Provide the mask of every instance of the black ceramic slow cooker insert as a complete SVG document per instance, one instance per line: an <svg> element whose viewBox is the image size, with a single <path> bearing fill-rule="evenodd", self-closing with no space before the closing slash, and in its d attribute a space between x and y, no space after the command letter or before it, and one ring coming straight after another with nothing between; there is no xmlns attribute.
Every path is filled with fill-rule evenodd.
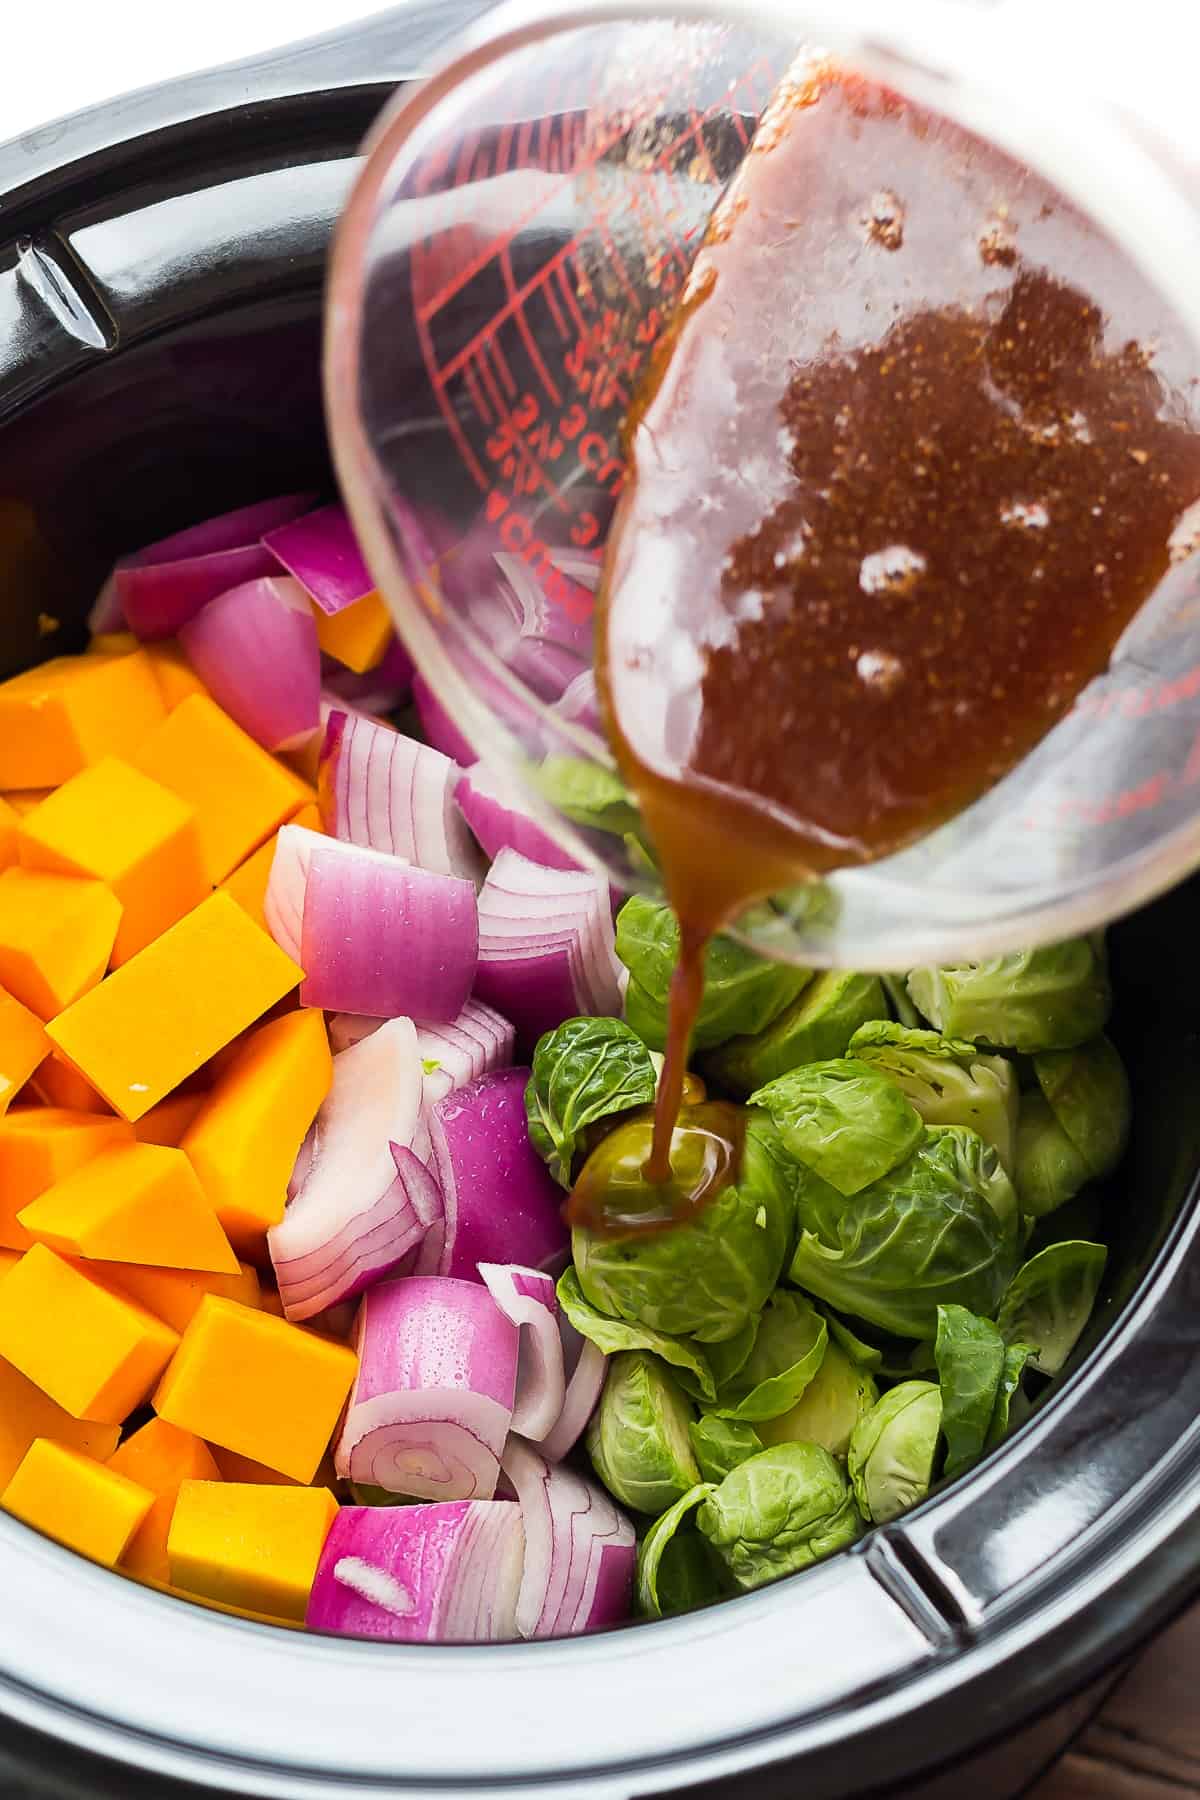
<svg viewBox="0 0 1200 1800"><path fill-rule="evenodd" d="M1200 1586L1200 1208L1200 889L1193 882L1112 931L1116 1036L1135 1080L1135 1140L1116 1187L1108 1286L1067 1376L1027 1425L971 1475L826 1565L695 1615L572 1641L483 1647L383 1646L269 1629L176 1602L85 1562L0 1514L0 1790L6 1795L164 1795L177 1779L240 1792L298 1797L398 1794L741 1795L1008 1794L1057 1743L1099 1680ZM330 231L352 181L360 138L394 83L417 72L435 44L483 7L469 0L432 0L349 33L101 108L0 149L0 676L82 641L84 613L115 553L240 502L329 481L318 369L322 278Z"/></svg>

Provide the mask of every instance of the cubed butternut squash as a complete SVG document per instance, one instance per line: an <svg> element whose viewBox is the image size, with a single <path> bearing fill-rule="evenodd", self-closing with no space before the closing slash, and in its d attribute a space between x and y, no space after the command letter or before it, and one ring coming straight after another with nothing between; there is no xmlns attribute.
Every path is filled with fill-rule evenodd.
<svg viewBox="0 0 1200 1800"><path fill-rule="evenodd" d="M42 1020L3 988L0 988L0 1120L26 1083L34 1074L49 1053L50 1045ZM4 1212L5 1196L0 1186L0 1217Z"/></svg>
<svg viewBox="0 0 1200 1800"><path fill-rule="evenodd" d="M94 878L105 883L121 903L122 911L110 961L117 967L208 895L212 885L206 878L195 810L179 796L120 758L107 757L71 778L20 823L19 854L23 867Z"/></svg>
<svg viewBox="0 0 1200 1800"><path fill-rule="evenodd" d="M317 606L313 607L319 646L323 652L357 673L364 673L377 666L384 656L392 636L393 621L378 591L373 590L331 616Z"/></svg>
<svg viewBox="0 0 1200 1800"><path fill-rule="evenodd" d="M140 1142L176 1147L206 1098L205 1092L177 1092L162 1101L139 1119L133 1127L135 1135Z"/></svg>
<svg viewBox="0 0 1200 1800"><path fill-rule="evenodd" d="M268 929L263 905L275 852L276 836L272 836L221 884L221 890L227 892L264 930ZM318 805L307 801L289 822L317 832L323 829Z"/></svg>
<svg viewBox="0 0 1200 1800"><path fill-rule="evenodd" d="M122 1569L140 1579L168 1583L170 1578L167 1550L168 1535L180 1485L185 1478L216 1483L223 1478L207 1446L200 1439L156 1417L131 1434L107 1460L107 1467L152 1492L154 1501L119 1559Z"/></svg>
<svg viewBox="0 0 1200 1800"><path fill-rule="evenodd" d="M249 1457L214 1445L211 1451L223 1478L231 1482L280 1486L324 1486L333 1490L338 1479L332 1455L327 1452L323 1457L312 1480L307 1483L302 1483Z"/></svg>
<svg viewBox="0 0 1200 1800"><path fill-rule="evenodd" d="M0 1245L19 1250L29 1248L35 1240L18 1220L19 1212L47 1190L114 1144L132 1141L131 1127L111 1115L98 1115L49 1106L20 1105L0 1120Z"/></svg>
<svg viewBox="0 0 1200 1800"><path fill-rule="evenodd" d="M0 982L18 1001L48 1022L101 980L109 961L121 919L121 903L103 883L70 875L44 873L16 866L0 872Z"/></svg>
<svg viewBox="0 0 1200 1800"><path fill-rule="evenodd" d="M117 1424L146 1399L179 1344L179 1335L148 1311L96 1282L44 1245L36 1244L0 1280L0 1354L74 1418Z"/></svg>
<svg viewBox="0 0 1200 1800"><path fill-rule="evenodd" d="M35 1074L31 1083L33 1094L47 1106L77 1112L89 1112L98 1116L110 1118L114 1116L111 1108L95 1088L53 1048Z"/></svg>
<svg viewBox="0 0 1200 1800"><path fill-rule="evenodd" d="M33 1442L40 1438L51 1439L103 1462L116 1449L121 1427L115 1422L104 1423L77 1419L67 1412L8 1361L0 1359L0 1489L6 1486ZM15 1253L0 1252L0 1282L4 1273L4 1258Z"/></svg>
<svg viewBox="0 0 1200 1800"><path fill-rule="evenodd" d="M48 1031L52 1041L123 1117L135 1122L299 982L302 972L228 895L217 893L207 899L53 1021Z"/></svg>
<svg viewBox="0 0 1200 1800"><path fill-rule="evenodd" d="M85 653L93 655L124 655L136 652L140 647L140 641L132 631L115 630L110 632L95 633L89 640Z"/></svg>
<svg viewBox="0 0 1200 1800"><path fill-rule="evenodd" d="M0 1498L0 1506L27 1524L97 1562L113 1567L119 1560L150 1510L155 1499L151 1490L74 1449L42 1437L34 1441Z"/></svg>
<svg viewBox="0 0 1200 1800"><path fill-rule="evenodd" d="M143 742L134 760L139 768L195 807L206 874L212 884L220 883L310 797L302 782L251 738L206 695L193 695L179 704Z"/></svg>
<svg viewBox="0 0 1200 1800"><path fill-rule="evenodd" d="M64 1254L102 1261L238 1274L238 1261L189 1161L180 1149L134 1142L116 1143L80 1166L22 1209L17 1220L37 1240Z"/></svg>
<svg viewBox="0 0 1200 1800"><path fill-rule="evenodd" d="M163 718L166 711L149 660L143 651L128 655L86 655L55 658L0 683L0 789L35 789L56 786L108 754L122 756L134 751Z"/></svg>
<svg viewBox="0 0 1200 1800"><path fill-rule="evenodd" d="M145 653L152 667L167 711L172 711L185 700L195 695L208 696L208 690L192 668L181 645L175 639L165 639L147 645Z"/></svg>
<svg viewBox="0 0 1200 1800"><path fill-rule="evenodd" d="M354 1351L283 1321L224 1299L207 1296L197 1311L152 1401L159 1415L217 1445L256 1459L300 1482L311 1482L334 1430L358 1365Z"/></svg>
<svg viewBox="0 0 1200 1800"><path fill-rule="evenodd" d="M302 1622L320 1555L338 1509L336 1499L327 1489L278 1487L184 1480L180 1485L168 1539L169 1576L175 1586L237 1608Z"/></svg>
<svg viewBox="0 0 1200 1800"><path fill-rule="evenodd" d="M18 857L17 838L22 815L4 798L0 796L0 870L16 862Z"/></svg>
<svg viewBox="0 0 1200 1800"><path fill-rule="evenodd" d="M257 1271L249 1263L239 1263L236 1275L123 1264L109 1264L102 1273L106 1285L115 1286L180 1333L184 1332L206 1295L210 1293L256 1309L260 1298L260 1285Z"/></svg>
<svg viewBox="0 0 1200 1800"><path fill-rule="evenodd" d="M180 1143L233 1245L245 1253L260 1251L264 1232L283 1217L289 1181L301 1143L330 1087L332 1060L322 1012L302 1008L265 1024L250 1034L201 1107Z"/></svg>

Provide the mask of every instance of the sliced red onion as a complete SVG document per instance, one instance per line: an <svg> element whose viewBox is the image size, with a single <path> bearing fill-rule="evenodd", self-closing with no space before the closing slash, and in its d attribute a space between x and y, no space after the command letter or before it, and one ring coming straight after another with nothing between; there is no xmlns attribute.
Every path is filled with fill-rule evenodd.
<svg viewBox="0 0 1200 1800"><path fill-rule="evenodd" d="M414 676L412 686L413 697L423 733L429 745L438 750L462 767L467 767L477 761L477 754L470 742L450 717L423 676L418 671Z"/></svg>
<svg viewBox="0 0 1200 1800"><path fill-rule="evenodd" d="M331 1050L336 1056L379 1029L385 1021L380 1017L348 1013L338 1013L330 1016L327 1022Z"/></svg>
<svg viewBox="0 0 1200 1800"><path fill-rule="evenodd" d="M472 612L472 620L486 642L512 672L546 702L556 701L582 669L592 662L594 595L560 569L548 571L545 580L521 556L500 550L493 555L500 578ZM547 591L552 582L554 595Z"/></svg>
<svg viewBox="0 0 1200 1800"><path fill-rule="evenodd" d="M436 1221L441 1199L432 1181L417 1197L399 1176L391 1144L410 1144L419 1122L423 1074L412 1020L400 1017L335 1059L331 1089L320 1111L307 1167L280 1223L268 1232L268 1245L286 1315L293 1320L307 1319L354 1295L404 1262Z"/></svg>
<svg viewBox="0 0 1200 1800"><path fill-rule="evenodd" d="M301 954L305 892L311 855L314 848L327 842L324 834L297 825L284 825L277 833L274 853L263 904L264 916L271 934L281 949L299 964Z"/></svg>
<svg viewBox="0 0 1200 1800"><path fill-rule="evenodd" d="M513 1638L524 1559L524 1533L519 1506L511 1501L464 1500L397 1507L345 1506L339 1510L324 1545L310 1595L305 1624L310 1630L403 1642L494 1642Z"/></svg>
<svg viewBox="0 0 1200 1800"><path fill-rule="evenodd" d="M468 880L414 868L399 857L320 836L309 852L304 891L300 962L307 976L299 991L302 1005L342 1011L453 1022L469 997L477 965L478 931L475 888Z"/></svg>
<svg viewBox="0 0 1200 1800"><path fill-rule="evenodd" d="M516 1392L511 1429L534 1441L543 1440L561 1415L565 1394L562 1338L558 1326L558 1307L553 1276L521 1266L480 1262L477 1271L499 1308L521 1332Z"/></svg>
<svg viewBox="0 0 1200 1800"><path fill-rule="evenodd" d="M371 715L391 712L404 703L411 693L413 670L411 659L400 641L394 638L379 663L365 674L353 671L323 655L322 666L325 687L345 704L348 710L357 710Z"/></svg>
<svg viewBox="0 0 1200 1800"><path fill-rule="evenodd" d="M318 778L323 822L327 831L340 840L404 858L429 872L454 875L477 883L482 874L481 858L454 800L461 772L453 762L437 750L355 713L332 711L327 720Z"/></svg>
<svg viewBox="0 0 1200 1800"><path fill-rule="evenodd" d="M620 965L616 957L609 888L604 879L587 871L548 869L507 848L496 857L479 896L479 964L475 991L516 1025L519 1041L527 1048L543 1034L574 1014L620 1015Z"/></svg>
<svg viewBox="0 0 1200 1800"><path fill-rule="evenodd" d="M418 1042L425 1077L424 1104L428 1109L447 1094L492 1070L512 1064L515 1034L509 1022L479 1000L471 998L453 1023L416 1022ZM371 1016L341 1013L331 1016L328 1025L331 1046L335 1055L377 1030L384 1020Z"/></svg>
<svg viewBox="0 0 1200 1800"><path fill-rule="evenodd" d="M603 730L593 669L585 669L572 680L552 707L553 712L565 720L578 724L598 734Z"/></svg>
<svg viewBox="0 0 1200 1800"><path fill-rule="evenodd" d="M339 1477L420 1499L491 1499L499 1472L499 1460L509 1431L516 1386L518 1332L482 1285L462 1280L412 1277L379 1283L363 1295L353 1343L360 1360L334 1459Z"/></svg>
<svg viewBox="0 0 1200 1800"><path fill-rule="evenodd" d="M552 1428L537 1446L540 1452L548 1462L557 1462L567 1455L582 1435L599 1401L607 1371L607 1357L597 1346L577 1332L560 1308L558 1319L566 1377L566 1391L560 1415Z"/></svg>
<svg viewBox="0 0 1200 1800"><path fill-rule="evenodd" d="M257 578L277 574L278 564L260 542L263 533L301 514L311 506L312 494L285 496L238 509L203 522L157 542L121 559L114 569L114 581L128 627L144 640L172 635L207 603L229 588Z"/></svg>
<svg viewBox="0 0 1200 1800"><path fill-rule="evenodd" d="M525 1532L525 1560L516 1616L517 1631L526 1639L572 1635L628 1620L636 1561L636 1539L633 1526L604 1491L561 1464L551 1464L517 1437L506 1448L502 1465L517 1494Z"/></svg>
<svg viewBox="0 0 1200 1800"><path fill-rule="evenodd" d="M495 857L504 848L511 848L530 860L550 868L577 869L580 865L550 837L533 815L518 785L482 763L476 763L464 773L457 787L455 796L458 806L475 836L489 857Z"/></svg>
<svg viewBox="0 0 1200 1800"><path fill-rule="evenodd" d="M376 585L364 560L345 509L339 504L330 504L264 533L263 543L280 565L300 582L322 612L331 617L373 591Z"/></svg>
<svg viewBox="0 0 1200 1800"><path fill-rule="evenodd" d="M450 1275L476 1282L479 1262L516 1263L540 1270L561 1256L569 1241L560 1206L562 1194L528 1141L524 1096L529 1069L511 1068L493 1072L440 1100L427 1115L431 1168L442 1194L443 1216L423 1243L416 1262L416 1273Z"/></svg>
<svg viewBox="0 0 1200 1800"><path fill-rule="evenodd" d="M180 629L179 637L190 662L216 702L268 751L299 748L319 726L320 655L312 609L300 584L287 578L265 577L232 588L214 598Z"/></svg>
<svg viewBox="0 0 1200 1800"><path fill-rule="evenodd" d="M87 616L86 624L89 634L93 636L127 630L124 612L116 582L116 568L114 568L103 583Z"/></svg>

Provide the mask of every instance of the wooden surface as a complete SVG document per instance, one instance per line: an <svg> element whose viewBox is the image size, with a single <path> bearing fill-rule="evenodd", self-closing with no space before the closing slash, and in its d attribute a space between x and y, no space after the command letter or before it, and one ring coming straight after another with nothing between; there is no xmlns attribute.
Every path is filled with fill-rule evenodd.
<svg viewBox="0 0 1200 1800"><path fill-rule="evenodd" d="M1085 1729L1066 1756L1028 1792L1027 1800L1182 1800L1182 1796L1200 1795L1200 1607L1196 1608L1157 1641L1116 1689L1094 1722Z"/></svg>

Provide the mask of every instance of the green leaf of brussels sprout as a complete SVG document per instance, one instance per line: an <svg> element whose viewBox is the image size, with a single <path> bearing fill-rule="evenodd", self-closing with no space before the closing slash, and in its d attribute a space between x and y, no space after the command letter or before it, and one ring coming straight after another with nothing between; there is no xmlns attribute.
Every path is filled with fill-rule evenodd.
<svg viewBox="0 0 1200 1800"><path fill-rule="evenodd" d="M768 961L728 937L712 938L705 953L705 986L691 1045L696 1051L711 1047L737 1034L760 1032L796 995L810 978L811 971ZM616 927L616 952L631 974L625 1008L628 1022L653 1050L665 1047L669 988L680 950L679 926L673 911L663 903L635 894L621 906Z"/></svg>
<svg viewBox="0 0 1200 1800"><path fill-rule="evenodd" d="M532 780L547 801L579 826L620 836L631 835L640 840L642 829L640 814L627 788L615 773L588 759L562 754L551 754L532 773Z"/></svg>
<svg viewBox="0 0 1200 1800"><path fill-rule="evenodd" d="M1089 1179L1103 1179L1117 1166L1127 1144L1132 1112L1128 1079L1121 1058L1108 1038L1101 1036L1072 1050L1042 1052L1031 1059L1040 1091L1022 1096L1018 1138L1017 1185L1023 1209L1038 1218L1068 1202Z"/></svg>
<svg viewBox="0 0 1200 1800"><path fill-rule="evenodd" d="M856 1366L873 1373L879 1371L884 1361L883 1351L877 1346L867 1342L852 1330L848 1323L827 1311L826 1316L830 1334L834 1341Z"/></svg>
<svg viewBox="0 0 1200 1800"><path fill-rule="evenodd" d="M672 1535L665 1544L658 1562L656 1587L661 1616L667 1617L690 1611L728 1596L730 1589L724 1570L710 1545L689 1523Z"/></svg>
<svg viewBox="0 0 1200 1800"><path fill-rule="evenodd" d="M770 1297L761 1315L752 1351L736 1376L718 1390L717 1404L712 1410L727 1418L755 1422L773 1418L794 1406L819 1369L826 1352L828 1333L826 1322L806 1298L780 1288Z"/></svg>
<svg viewBox="0 0 1200 1800"><path fill-rule="evenodd" d="M737 1466L703 1502L697 1517L697 1528L719 1554L737 1587L746 1591L805 1567L854 1542L861 1533L861 1520L846 1478L830 1453L815 1443L790 1443L771 1448Z"/></svg>
<svg viewBox="0 0 1200 1800"><path fill-rule="evenodd" d="M1002 1301L996 1322L1007 1344L1031 1345L1030 1364L1045 1375L1055 1375L1062 1369L1090 1316L1108 1258L1105 1246L1084 1241L1068 1241L1051 1245L1025 1263L1017 1272Z"/></svg>
<svg viewBox="0 0 1200 1800"><path fill-rule="evenodd" d="M703 1478L711 1482L719 1482L737 1466L763 1450L764 1441L749 1423L709 1413L703 1415L689 1426L689 1439Z"/></svg>
<svg viewBox="0 0 1200 1800"><path fill-rule="evenodd" d="M932 1031L912 1029L887 1021L874 1021L857 1030L849 1046L850 1056L868 1064L897 1084L927 1125L966 1125L995 1147L1005 1169L1011 1176L1014 1165L1014 1142L1018 1111L1018 1088L1015 1070L1003 1056L983 1054L969 1041L946 1038Z"/></svg>
<svg viewBox="0 0 1200 1800"><path fill-rule="evenodd" d="M678 1500L654 1522L639 1545L635 1590L637 1610L642 1617L655 1618L665 1616L667 1608L663 1603L667 1598L666 1592L660 1594L659 1580L669 1546L676 1535L689 1519L689 1515L715 1491L714 1483L704 1482L698 1484Z"/></svg>
<svg viewBox="0 0 1200 1800"><path fill-rule="evenodd" d="M882 1396L853 1431L848 1452L848 1471L860 1510L865 1517L881 1525L901 1515L925 1497L933 1478L941 1425L942 1397L937 1384L914 1380L903 1383Z"/></svg>
<svg viewBox="0 0 1200 1800"><path fill-rule="evenodd" d="M908 973L909 994L922 1014L946 1035L1030 1053L1074 1047L1101 1032L1111 1006L1111 991L1102 947L1092 938L1078 938L1054 945L947 968L925 968Z"/></svg>
<svg viewBox="0 0 1200 1800"><path fill-rule="evenodd" d="M985 1449L990 1450L1000 1443L1008 1432L1012 1408L1019 1389L1024 1369L1032 1353L1029 1345L1019 1343L1006 1346L1001 1379L985 1443Z"/></svg>
<svg viewBox="0 0 1200 1800"><path fill-rule="evenodd" d="M657 1515L697 1483L701 1475L689 1442L688 1428L693 1416L691 1405L662 1362L645 1351L623 1351L611 1357L599 1403L588 1426L584 1442L596 1473L619 1502L632 1510Z"/></svg>
<svg viewBox="0 0 1200 1800"><path fill-rule="evenodd" d="M818 1444L840 1459L845 1459L854 1428L878 1398L878 1389L871 1373L857 1364L837 1343L829 1343L820 1368L794 1407L757 1427L763 1444L769 1446L790 1442L809 1442Z"/></svg>
<svg viewBox="0 0 1200 1800"><path fill-rule="evenodd" d="M993 1315L1012 1276L1016 1260L1015 1233L1000 1217L993 1197L998 1184L1008 1185L994 1149L965 1127L928 1127L919 1146L904 1163L846 1202L833 1231L821 1236L804 1229L790 1264L789 1280L831 1306L897 1336L920 1339L934 1335L938 1304L960 1304L983 1316Z"/></svg>
<svg viewBox="0 0 1200 1800"><path fill-rule="evenodd" d="M698 1345L647 1326L612 1317L597 1309L583 1294L576 1269L569 1266L557 1283L558 1301L569 1321L579 1333L609 1355L628 1350L648 1350L679 1371L687 1371L703 1398L711 1402L716 1398L716 1385L704 1353Z"/></svg>
<svg viewBox="0 0 1200 1800"><path fill-rule="evenodd" d="M745 1363L753 1348L758 1328L758 1315L749 1318L735 1337L704 1345L704 1358L707 1369L718 1392L735 1376ZM678 1378L686 1393L694 1400L703 1405L711 1404L712 1395L701 1392L697 1379L689 1371L681 1369L678 1373Z"/></svg>
<svg viewBox="0 0 1200 1800"><path fill-rule="evenodd" d="M1045 1096L1040 1091L1022 1095L1016 1137L1014 1181L1022 1213L1034 1221L1055 1211L1075 1196L1089 1180L1088 1165L1062 1128Z"/></svg>
<svg viewBox="0 0 1200 1800"><path fill-rule="evenodd" d="M924 1020L908 994L906 975L899 973L889 973L879 977L893 1015L900 1024L912 1028L920 1028Z"/></svg>
<svg viewBox="0 0 1200 1800"><path fill-rule="evenodd" d="M843 1058L801 1066L753 1093L750 1104L764 1108L776 1126L786 1150L845 1196L853 1196L904 1161L920 1142L924 1128L920 1116L891 1080L863 1063Z"/></svg>
<svg viewBox="0 0 1200 1800"><path fill-rule="evenodd" d="M759 1033L734 1037L704 1057L705 1072L726 1090L741 1098L802 1064L842 1057L854 1031L866 1021L880 1016L886 1008L880 978L847 971L831 971L819 975Z"/></svg>
<svg viewBox="0 0 1200 1800"><path fill-rule="evenodd" d="M641 1039L623 1022L612 1018L581 1017L567 1020L541 1037L534 1051L530 1079L525 1090L529 1140L561 1187L571 1189L573 1161L584 1144L586 1129L600 1120L654 1101L656 1078L651 1056Z"/></svg>
<svg viewBox="0 0 1200 1800"><path fill-rule="evenodd" d="M751 1117L746 1126L739 1177L698 1214L668 1231L634 1237L603 1236L576 1228L571 1242L581 1293L601 1312L674 1337L693 1336L706 1344L736 1337L761 1310L779 1277L791 1238L793 1208L778 1167L780 1153L768 1120Z"/></svg>
<svg viewBox="0 0 1200 1800"><path fill-rule="evenodd" d="M935 1352L942 1402L941 1429L947 1443L943 1474L949 1478L967 1467L983 1452L995 1410L1005 1366L1005 1344L997 1325L958 1306L939 1306Z"/></svg>

